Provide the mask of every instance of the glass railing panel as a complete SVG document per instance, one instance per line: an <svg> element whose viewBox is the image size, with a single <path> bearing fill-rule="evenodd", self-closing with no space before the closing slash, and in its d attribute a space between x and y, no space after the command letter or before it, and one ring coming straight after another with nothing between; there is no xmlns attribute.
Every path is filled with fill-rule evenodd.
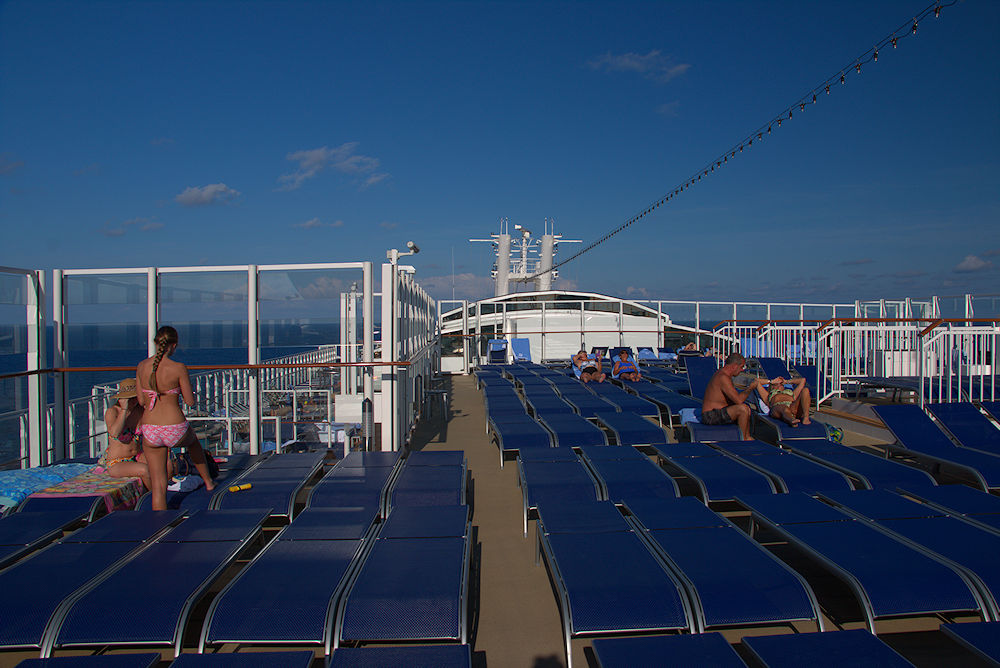
<svg viewBox="0 0 1000 668"><path fill-rule="evenodd" d="M23 274L0 273L0 375L22 372L27 369L27 329L26 325L27 279ZM24 416L28 408L27 377L0 379L0 468L19 468L24 454L22 450Z"/></svg>

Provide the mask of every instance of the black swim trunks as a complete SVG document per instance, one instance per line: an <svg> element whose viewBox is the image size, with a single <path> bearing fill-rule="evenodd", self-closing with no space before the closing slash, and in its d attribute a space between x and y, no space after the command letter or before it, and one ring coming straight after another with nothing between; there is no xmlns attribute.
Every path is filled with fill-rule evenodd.
<svg viewBox="0 0 1000 668"><path fill-rule="evenodd" d="M597 373L599 369L595 366L588 366L586 367L581 369L581 373Z"/></svg>
<svg viewBox="0 0 1000 668"><path fill-rule="evenodd" d="M707 425L723 425L735 423L734 421L730 416L726 408L722 408L718 409L714 409L706 412L702 412L700 420L701 423Z"/></svg>

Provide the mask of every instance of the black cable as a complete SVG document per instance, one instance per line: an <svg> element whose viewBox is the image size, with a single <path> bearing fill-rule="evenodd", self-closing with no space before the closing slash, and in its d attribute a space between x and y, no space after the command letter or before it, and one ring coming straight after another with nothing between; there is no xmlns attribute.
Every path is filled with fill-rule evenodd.
<svg viewBox="0 0 1000 668"><path fill-rule="evenodd" d="M665 204L688 188L726 164L756 142L762 141L765 135L771 134L773 129L794 118L796 111L801 112L809 105L816 103L820 95L828 95L833 87L845 83L848 76L859 75L861 66L877 61L879 51L888 48L895 49L900 40L915 35L919 22L933 12L937 18L942 8L954 6L958 0L944 3L934 2L877 43L870 49L802 96L794 103L749 134L744 139L703 166L666 194L603 236L564 260L543 271L534 274L532 278L544 275L574 260L595 248Z"/></svg>

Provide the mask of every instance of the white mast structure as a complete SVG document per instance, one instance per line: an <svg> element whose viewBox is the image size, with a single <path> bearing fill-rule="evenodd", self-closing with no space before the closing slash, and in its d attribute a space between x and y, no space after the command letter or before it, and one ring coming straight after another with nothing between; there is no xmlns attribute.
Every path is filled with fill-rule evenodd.
<svg viewBox="0 0 1000 668"><path fill-rule="evenodd" d="M470 239L470 242L488 242L493 244L496 260L491 275L495 280L495 297L503 296L516 291L511 289L511 283L531 284L533 291L547 291L552 289L553 280L558 277L558 270L553 269L555 252L559 243L580 243L580 240L564 240L561 235L554 234L554 221L546 218L543 223L543 234L540 239L533 238L530 230L519 224L514 225L514 234L509 234L509 221L505 218L500 220L500 233L491 235L491 239Z"/></svg>

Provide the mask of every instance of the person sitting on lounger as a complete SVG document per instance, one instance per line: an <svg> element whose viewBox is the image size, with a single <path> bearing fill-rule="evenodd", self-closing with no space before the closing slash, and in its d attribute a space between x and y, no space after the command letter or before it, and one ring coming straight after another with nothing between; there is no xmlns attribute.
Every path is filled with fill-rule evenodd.
<svg viewBox="0 0 1000 668"><path fill-rule="evenodd" d="M144 411L137 398L136 378L129 378L121 381L118 386L118 392L111 398L116 401L109 406L104 416L108 438L108 446L98 461L98 468L112 477L139 477L148 490L150 486L148 469L140 450L142 431L139 424Z"/></svg>
<svg viewBox="0 0 1000 668"><path fill-rule="evenodd" d="M723 367L718 370L709 381L705 391L700 422L706 425L723 425L737 423L745 440L752 440L750 433L750 407L744 402L754 390L763 385L760 379L755 379L747 389L741 392L736 390L733 379L745 369L745 358L739 353L732 353L726 359Z"/></svg>
<svg viewBox="0 0 1000 668"><path fill-rule="evenodd" d="M628 353L625 349L618 352L618 358L615 362L612 371L612 376L621 379L635 382L642 379L641 373L636 366L628 357Z"/></svg>
<svg viewBox="0 0 1000 668"><path fill-rule="evenodd" d="M794 427L800 424L810 425L809 409L811 402L811 397L804 378L785 379L780 376L767 382L768 389L763 391L763 383L758 385L758 392L766 402L770 410L770 414ZM793 384L793 389L786 388L785 384Z"/></svg>
<svg viewBox="0 0 1000 668"><path fill-rule="evenodd" d="M593 381L601 383L606 379L606 375L602 371L602 364L600 356L590 355L584 350L580 350L572 359L573 363L580 371L580 379L585 383Z"/></svg>

